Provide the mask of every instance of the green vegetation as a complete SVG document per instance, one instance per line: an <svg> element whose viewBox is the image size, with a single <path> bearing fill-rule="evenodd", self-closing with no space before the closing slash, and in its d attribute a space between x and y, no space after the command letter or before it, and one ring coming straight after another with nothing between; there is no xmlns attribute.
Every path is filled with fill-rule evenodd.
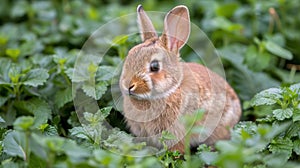
<svg viewBox="0 0 300 168"><path fill-rule="evenodd" d="M233 129L231 140L219 141L214 148L201 144L192 154L188 150L184 156L177 152L163 151L156 155L144 157L133 156L144 156L156 149L145 147L145 143L133 143L133 137L128 133L121 113L114 107L111 90L118 80L118 75L111 73L118 69L129 48L140 42L138 35L116 37L111 41L112 45L100 65L96 63L87 65L88 78L96 83L85 82L82 88L85 95L96 100L100 108L99 110L84 111L81 116L83 125L79 122L73 102L72 83L82 80L73 76L75 61L84 43L93 32L102 25L118 17L135 12L137 3L133 1L110 2L93 0L63 1L16 1L2 0L0 4L0 152L1 166L6 168L19 167L174 167L200 167L208 165L233 168L247 167L300 167L300 75L299 71L300 57L300 17L299 13L300 3L296 0L272 0L268 1L250 0L236 0L216 1L198 0L185 2L149 1L142 2L145 10L166 12L178 4L185 4L190 10L191 20L207 34L217 49L225 69L227 81L234 87L242 102L243 108L242 121ZM183 51L183 59L196 61L192 51L186 47ZM161 141L172 139L172 135L164 131ZM104 121L108 122L115 128L107 129Z"/></svg>

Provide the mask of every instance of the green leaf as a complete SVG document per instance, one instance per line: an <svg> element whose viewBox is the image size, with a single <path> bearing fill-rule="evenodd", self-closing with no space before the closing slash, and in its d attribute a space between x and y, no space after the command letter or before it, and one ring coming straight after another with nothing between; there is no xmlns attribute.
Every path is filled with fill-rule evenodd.
<svg viewBox="0 0 300 168"><path fill-rule="evenodd" d="M8 73L11 66L11 60L4 58L0 58L0 84L6 83L10 82L9 81Z"/></svg>
<svg viewBox="0 0 300 168"><path fill-rule="evenodd" d="M61 108L62 107L67 103L72 101L72 88L70 87L67 88L62 90L57 91L54 98L54 104L55 104L57 108Z"/></svg>
<svg viewBox="0 0 300 168"><path fill-rule="evenodd" d="M65 139L61 137L57 136L51 136L47 137L35 137L40 139L36 139L36 141L38 141L43 147L47 148L51 151L56 152L61 152L63 151L62 147L63 148L65 141Z"/></svg>
<svg viewBox="0 0 300 168"><path fill-rule="evenodd" d="M94 114L88 112L84 112L84 118L92 124L95 124L100 122L104 120L105 120L105 118L109 115L112 108L113 107L106 107L101 109L100 109Z"/></svg>
<svg viewBox="0 0 300 168"><path fill-rule="evenodd" d="M46 164L47 166L47 162L44 160L43 160L38 156L42 155L40 153L36 153L39 155L30 155L30 159L29 166L27 167L32 168L40 168L45 166Z"/></svg>
<svg viewBox="0 0 300 168"><path fill-rule="evenodd" d="M25 139L25 134L21 132L13 131L11 132L9 132L5 137L3 141L3 151L9 155L12 156L17 156L23 158L23 160L26 160L25 143L26 137Z"/></svg>
<svg viewBox="0 0 300 168"><path fill-rule="evenodd" d="M236 3L227 3L225 4L219 5L216 9L215 11L218 16L231 17L234 13L237 8L238 8L238 4Z"/></svg>
<svg viewBox="0 0 300 168"><path fill-rule="evenodd" d="M269 146L269 150L273 153L285 153L289 154L289 156L291 155L293 148L293 143L291 139L287 138L277 138L273 140Z"/></svg>
<svg viewBox="0 0 300 168"><path fill-rule="evenodd" d="M105 81L100 81L102 82L99 82L95 85L91 84L87 82L82 86L83 91L87 94L86 95L91 97L97 100L99 100L106 91L109 84L109 83Z"/></svg>
<svg viewBox="0 0 300 168"><path fill-rule="evenodd" d="M22 131L26 131L30 129L30 127L32 127L34 122L34 118L30 116L22 116L18 118L17 118L13 125L14 125L14 129Z"/></svg>
<svg viewBox="0 0 300 168"><path fill-rule="evenodd" d="M162 141L167 140L172 140L176 139L176 136L171 133L167 131L162 131L161 138L161 140L164 140Z"/></svg>
<svg viewBox="0 0 300 168"><path fill-rule="evenodd" d="M12 160L6 160L1 163L2 168L19 168L23 166L23 164L19 162L15 162Z"/></svg>
<svg viewBox="0 0 300 168"><path fill-rule="evenodd" d="M83 129L83 127L73 127L73 128L69 130L69 131L71 135L76 137L78 138L87 139L88 141L89 137L87 134L86 130Z"/></svg>
<svg viewBox="0 0 300 168"><path fill-rule="evenodd" d="M20 77L24 74L21 73L21 68L15 64L13 64L9 70L8 74L9 78L13 84L15 84L19 83L19 81Z"/></svg>
<svg viewBox="0 0 300 168"><path fill-rule="evenodd" d="M40 85L43 85L45 83L49 76L48 71L46 69L42 69L40 68L38 69L33 69L29 71L26 75L23 80L23 84L30 86L36 87Z"/></svg>
<svg viewBox="0 0 300 168"><path fill-rule="evenodd" d="M218 157L218 153L216 152L212 152L204 151L206 152L202 152L200 155L200 158L208 165L210 165L215 162Z"/></svg>
<svg viewBox="0 0 300 168"><path fill-rule="evenodd" d="M270 63L271 57L271 55L270 54L266 52L261 52L263 53L258 52L256 46L252 45L250 46L249 46L246 52L245 62L249 68L255 71L261 71L268 67Z"/></svg>
<svg viewBox="0 0 300 168"><path fill-rule="evenodd" d="M294 109L293 116L293 122L300 121L300 109L299 108L295 108L297 109Z"/></svg>
<svg viewBox="0 0 300 168"><path fill-rule="evenodd" d="M118 70L114 67L110 66L100 66L97 71L96 77L97 79L97 81L108 81L110 80L117 75L118 75L118 72L115 70Z"/></svg>
<svg viewBox="0 0 300 168"><path fill-rule="evenodd" d="M272 105L276 103L277 103L278 100L282 98L282 90L278 88L271 88L266 90L265 90L255 95L253 99L251 101L251 105L253 106L268 105Z"/></svg>
<svg viewBox="0 0 300 168"><path fill-rule="evenodd" d="M296 139L298 140L295 140L293 144L294 144L293 149L294 152L298 155L300 155L300 139Z"/></svg>
<svg viewBox="0 0 300 168"><path fill-rule="evenodd" d="M11 16L14 18L21 17L25 15L27 11L27 10L29 7L29 3L26 1L17 1L14 6L12 6L11 12Z"/></svg>
<svg viewBox="0 0 300 168"><path fill-rule="evenodd" d="M50 125L48 126L44 129L43 134L49 136L59 136L58 132L56 127Z"/></svg>
<svg viewBox="0 0 300 168"><path fill-rule="evenodd" d="M283 131L286 132L285 137L290 138L290 139L294 137L297 137L300 131L300 122L292 122L292 123L289 127L287 131ZM275 129L274 127L273 129Z"/></svg>
<svg viewBox="0 0 300 168"><path fill-rule="evenodd" d="M128 39L128 35L118 35L120 36L116 36L112 41L113 44L116 45L121 45L125 43L126 43L126 42Z"/></svg>
<svg viewBox="0 0 300 168"><path fill-rule="evenodd" d="M5 123L5 121L0 115L0 123Z"/></svg>
<svg viewBox="0 0 300 168"><path fill-rule="evenodd" d="M213 26L222 30L223 30L227 31L232 32L236 31L241 30L243 29L243 25L234 23L228 19L224 17L216 17L211 20Z"/></svg>
<svg viewBox="0 0 300 168"><path fill-rule="evenodd" d="M105 146L111 148L111 149L116 148L114 149L119 149L122 151L139 150L141 150L144 146L145 148L145 142L138 142L134 143L134 139L132 136L125 132L121 131L117 129L112 129L109 133L108 138L103 142Z"/></svg>
<svg viewBox="0 0 300 168"><path fill-rule="evenodd" d="M41 124L47 123L47 120L51 118L51 110L49 104L47 103L43 100L36 98L32 98L34 99L31 99L24 101L15 102L15 106L21 110L24 110L34 115L34 127L38 128Z"/></svg>
<svg viewBox="0 0 300 168"><path fill-rule="evenodd" d="M286 167L286 163L289 156L286 156L289 154L285 153L272 153L274 154L266 155L263 159L263 161L267 166L272 167Z"/></svg>
<svg viewBox="0 0 300 168"><path fill-rule="evenodd" d="M77 145L74 141L69 140L65 140L65 142L62 148L62 149L66 154L72 163L79 163L85 161L90 155L89 149L81 147Z"/></svg>
<svg viewBox="0 0 300 168"><path fill-rule="evenodd" d="M231 45L225 46L222 48L218 49L219 54L220 53L222 58L229 62L229 63L232 67L233 68L227 70L226 73L228 81L233 84L235 89L239 94L239 97L243 100L248 100L252 99L254 95L263 90L268 88L275 87L279 86L279 82L270 77L269 75L263 72L254 72L252 71L245 65L243 63L247 48L245 45L240 45L234 44L236 45ZM261 82L263 81L269 81L267 82Z"/></svg>
<svg viewBox="0 0 300 168"><path fill-rule="evenodd" d="M112 110L112 107L105 107L101 109L100 110L100 111L95 114L97 114L101 116L101 120L103 120L109 115L111 110Z"/></svg>
<svg viewBox="0 0 300 168"><path fill-rule="evenodd" d="M6 49L5 54L6 52L6 56L7 55L13 59L15 60L19 57L20 53L20 50L18 49Z"/></svg>
<svg viewBox="0 0 300 168"><path fill-rule="evenodd" d="M103 167L110 167L108 166L116 167L120 167L122 160L121 155L117 155L113 153L109 153L105 150L101 149L97 149L93 151L93 154L95 159L98 164L99 165L103 165Z"/></svg>
<svg viewBox="0 0 300 168"><path fill-rule="evenodd" d="M283 58L286 59L291 60L293 57L292 53L289 51L281 47L275 43L271 41L267 41L265 47L266 45L266 49L273 54Z"/></svg>
<svg viewBox="0 0 300 168"><path fill-rule="evenodd" d="M290 89L291 90L295 92L300 92L300 83L296 83L298 84L294 84L289 87Z"/></svg>
<svg viewBox="0 0 300 168"><path fill-rule="evenodd" d="M293 114L293 110L291 108L287 108L285 109L275 109L273 112L274 117L278 120L282 120L286 119L291 118Z"/></svg>
<svg viewBox="0 0 300 168"><path fill-rule="evenodd" d="M9 108L6 113L2 112L1 111L1 116L5 122L0 123L0 127L3 127L12 126L14 122L16 119L16 109L14 108Z"/></svg>
<svg viewBox="0 0 300 168"><path fill-rule="evenodd" d="M6 103L9 98L7 97L0 96L0 107Z"/></svg>

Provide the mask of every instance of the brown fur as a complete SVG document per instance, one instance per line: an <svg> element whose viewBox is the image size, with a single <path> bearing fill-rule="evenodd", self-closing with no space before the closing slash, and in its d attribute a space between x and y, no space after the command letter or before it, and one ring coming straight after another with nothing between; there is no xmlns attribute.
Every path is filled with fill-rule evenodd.
<svg viewBox="0 0 300 168"><path fill-rule="evenodd" d="M206 132L192 135L190 144L193 146L203 143L212 144L221 139L227 139L231 136L229 129L233 127L239 120L241 113L240 102L235 92L224 79L204 66L194 63L187 63L179 62L179 50L184 43L182 42L176 42L174 50L170 50L167 45L171 43L168 39L166 34L162 34L163 38L151 37L147 33L143 38L145 42L132 48L129 52L124 64L120 81L120 85L124 98L124 112L127 123L132 133L139 137L143 137L151 145L162 147L159 141L162 131L168 131L177 137L175 140L170 140L166 142L171 150L175 150L184 151L184 137L191 128L185 126L179 119L184 115L193 115L194 111L200 108L204 109L205 113L203 117L200 121L195 121L194 125L205 127ZM148 66L153 59L159 60L162 69L158 72L150 72ZM177 8L185 8L181 6L173 9L173 13L180 12L186 12L186 9L175 9ZM129 94L128 89L135 84L135 88ZM183 16L188 16L188 14L183 14ZM150 20L147 20L147 26ZM187 35L178 35L184 37Z"/></svg>

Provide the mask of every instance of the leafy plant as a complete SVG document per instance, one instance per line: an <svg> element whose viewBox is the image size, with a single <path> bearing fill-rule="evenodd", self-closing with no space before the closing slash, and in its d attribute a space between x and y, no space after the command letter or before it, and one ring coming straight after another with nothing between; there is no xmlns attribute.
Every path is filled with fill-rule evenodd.
<svg viewBox="0 0 300 168"><path fill-rule="evenodd" d="M167 11L177 4L185 4L189 9L192 22L201 28L212 41L222 60L228 80L240 97L243 107L242 121L233 129L231 139L217 142L215 146L199 145L196 152L190 152L188 142L184 154L167 150L166 145L157 155L147 156L158 149L148 147L144 142L136 143L126 128L119 104L115 105L113 98L118 79L119 68L129 49L140 42L139 33L130 35L125 34L109 39L95 39L95 47L101 47L104 42L111 45L100 64L95 54L81 70L82 74L74 75L75 62L80 54L88 54L80 50L85 42L95 30L115 18L136 12L137 1L112 2L91 0L63 1L16 1L2 0L0 7L0 157L1 167L192 167L216 166L221 167L295 167L299 166L300 144L300 107L299 102L300 82L299 65L300 61L299 34L300 21L298 13L300 6L297 0L245 1L190 1L186 2L150 1L141 2L146 11ZM79 107L73 104L72 100L76 100L75 89L86 99L78 101L94 100L100 109L82 109L82 114L76 113ZM199 61L190 47L183 48L183 59ZM162 143L172 139L170 134L164 131L161 139ZM190 130L185 138L187 142L192 133L202 131L203 127ZM188 126L195 117L185 117L183 120ZM131 23L127 29L136 29L137 25ZM108 124L117 127L107 127Z"/></svg>

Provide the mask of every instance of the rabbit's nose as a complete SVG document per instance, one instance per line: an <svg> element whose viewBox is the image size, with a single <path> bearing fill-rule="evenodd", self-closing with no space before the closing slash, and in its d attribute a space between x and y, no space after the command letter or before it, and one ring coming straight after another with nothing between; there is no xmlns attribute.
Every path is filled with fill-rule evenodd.
<svg viewBox="0 0 300 168"><path fill-rule="evenodd" d="M130 85L128 89L130 95L133 93L136 87L135 83L134 83L130 84Z"/></svg>

